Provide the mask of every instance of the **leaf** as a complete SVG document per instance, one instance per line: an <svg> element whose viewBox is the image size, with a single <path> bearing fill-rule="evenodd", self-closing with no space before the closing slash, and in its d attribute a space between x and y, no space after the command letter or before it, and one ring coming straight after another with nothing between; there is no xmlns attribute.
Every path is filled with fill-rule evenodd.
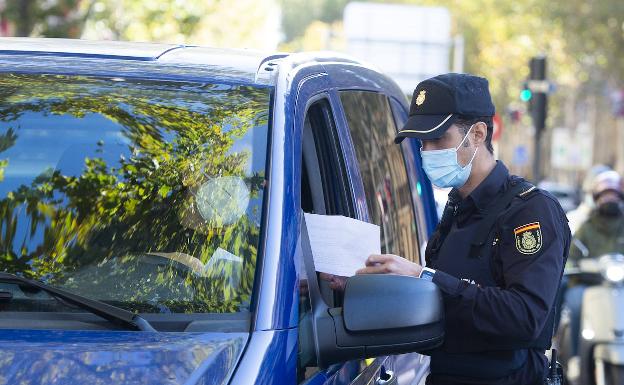
<svg viewBox="0 0 624 385"><path fill-rule="evenodd" d="M162 198L166 198L168 194L171 190L170 186L164 185L159 188L158 193Z"/></svg>

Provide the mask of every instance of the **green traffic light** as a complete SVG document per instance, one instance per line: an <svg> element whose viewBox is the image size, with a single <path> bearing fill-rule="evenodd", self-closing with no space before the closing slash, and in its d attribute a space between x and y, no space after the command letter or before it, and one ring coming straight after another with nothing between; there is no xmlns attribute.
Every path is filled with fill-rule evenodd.
<svg viewBox="0 0 624 385"><path fill-rule="evenodd" d="M529 101L531 99L532 95L532 94L531 90L527 89L523 89L520 94L520 99L525 102Z"/></svg>

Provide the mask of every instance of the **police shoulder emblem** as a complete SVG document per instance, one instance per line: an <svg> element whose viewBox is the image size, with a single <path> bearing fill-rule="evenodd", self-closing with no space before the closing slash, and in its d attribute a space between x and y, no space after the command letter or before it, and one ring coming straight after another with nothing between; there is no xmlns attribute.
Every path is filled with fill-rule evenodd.
<svg viewBox="0 0 624 385"><path fill-rule="evenodd" d="M542 248L542 236L539 222L534 222L515 228L514 230L515 240L517 249L520 253L528 255L537 253Z"/></svg>
<svg viewBox="0 0 624 385"><path fill-rule="evenodd" d="M421 105L424 103L426 96L426 90L421 90L419 94L416 99L416 105L420 106Z"/></svg>

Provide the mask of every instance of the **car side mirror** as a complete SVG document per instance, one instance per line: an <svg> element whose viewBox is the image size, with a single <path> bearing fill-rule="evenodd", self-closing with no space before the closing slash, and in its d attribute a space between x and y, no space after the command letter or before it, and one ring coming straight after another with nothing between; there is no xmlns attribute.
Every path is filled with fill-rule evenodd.
<svg viewBox="0 0 624 385"><path fill-rule="evenodd" d="M344 295L343 307L329 308L321 296L315 272L307 230L303 221L301 243L312 309L312 333L317 361L317 366L325 368L335 363L378 356L427 351L439 346L443 343L444 333L444 316L442 296L436 285L430 281L409 276L377 274L373 275L356 275L347 279Z"/></svg>
<svg viewBox="0 0 624 385"><path fill-rule="evenodd" d="M329 308L326 313L315 317L316 324L315 337L317 343L318 365L324 367L338 362L371 357L424 351L432 349L442 344L444 335L443 322L443 308L441 295L436 285L429 281L407 276L393 275L359 275L348 278L345 290L343 307Z"/></svg>
<svg viewBox="0 0 624 385"><path fill-rule="evenodd" d="M353 332L370 332L388 329L410 328L415 326L434 325L439 323L443 311L441 295L435 284L429 281L408 276L396 275L376 275L358 275L348 278L345 290L343 310L343 319L346 330ZM371 317L371 305L374 309L373 315L383 315L387 317Z"/></svg>

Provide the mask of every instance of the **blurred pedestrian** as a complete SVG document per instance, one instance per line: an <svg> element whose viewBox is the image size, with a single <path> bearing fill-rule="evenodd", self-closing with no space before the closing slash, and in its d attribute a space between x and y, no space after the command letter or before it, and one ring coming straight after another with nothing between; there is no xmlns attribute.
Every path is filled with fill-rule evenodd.
<svg viewBox="0 0 624 385"><path fill-rule="evenodd" d="M582 223L586 221L595 205L592 192L592 189L594 185L594 179L603 172L612 170L610 167L602 164L598 164L590 168L583 181L582 190L583 197L581 202L577 208L568 212L567 215L569 222L569 226L573 236Z"/></svg>
<svg viewBox="0 0 624 385"><path fill-rule="evenodd" d="M621 176L613 170L600 173L595 179L592 188L592 198L595 203L586 221L581 224L575 234L569 257L569 263L576 264L582 257L596 257L608 253L624 253L624 186Z"/></svg>
<svg viewBox="0 0 624 385"><path fill-rule="evenodd" d="M568 265L572 267L576 266L582 258L595 258L608 253L624 253L624 187L622 178L617 172L612 170L602 172L594 178L591 187L591 193L594 204L586 221L578 228L573 240L569 255ZM565 290L564 305L570 312L570 328L572 345L570 355L575 357L578 353L578 337L580 333L580 323L582 302L585 285L570 279Z"/></svg>

